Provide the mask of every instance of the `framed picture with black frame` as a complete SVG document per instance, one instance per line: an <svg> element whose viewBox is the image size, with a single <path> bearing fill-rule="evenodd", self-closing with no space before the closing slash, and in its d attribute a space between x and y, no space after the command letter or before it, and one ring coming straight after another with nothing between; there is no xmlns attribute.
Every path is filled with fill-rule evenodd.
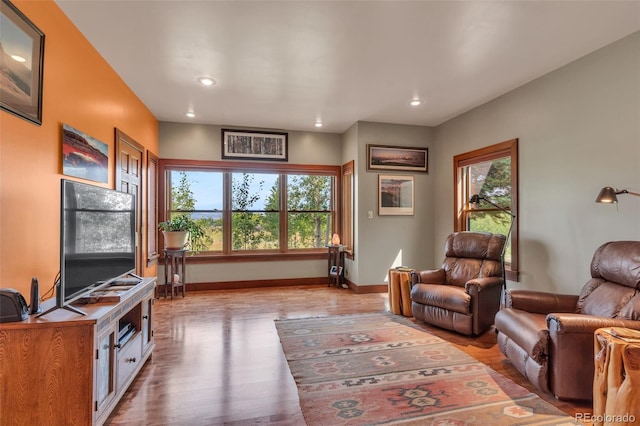
<svg viewBox="0 0 640 426"><path fill-rule="evenodd" d="M29 19L8 0L2 0L0 4L0 43L2 47L0 54L0 108L15 115L38 125L42 125L42 93L44 49L45 36Z"/></svg>
<svg viewBox="0 0 640 426"><path fill-rule="evenodd" d="M367 144L367 171L381 170L405 172L419 172L428 173L428 148L412 147L404 147L396 146Z"/></svg>
<svg viewBox="0 0 640 426"><path fill-rule="evenodd" d="M228 129L222 129L222 159L235 159L250 160L273 161L288 161L288 133L238 130Z"/></svg>

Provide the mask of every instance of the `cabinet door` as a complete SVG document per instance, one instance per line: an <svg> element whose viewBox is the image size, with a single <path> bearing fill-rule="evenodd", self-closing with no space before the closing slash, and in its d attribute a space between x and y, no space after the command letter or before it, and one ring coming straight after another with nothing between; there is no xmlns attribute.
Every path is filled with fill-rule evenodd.
<svg viewBox="0 0 640 426"><path fill-rule="evenodd" d="M142 301L142 328L143 346L142 353L145 354L153 345L153 304L155 299L152 297Z"/></svg>
<svg viewBox="0 0 640 426"><path fill-rule="evenodd" d="M96 377L95 380L95 408L96 414L95 418L98 418L105 407L109 405L115 394L115 354L116 332L116 323L108 327L105 331L98 335L97 342L95 366Z"/></svg>

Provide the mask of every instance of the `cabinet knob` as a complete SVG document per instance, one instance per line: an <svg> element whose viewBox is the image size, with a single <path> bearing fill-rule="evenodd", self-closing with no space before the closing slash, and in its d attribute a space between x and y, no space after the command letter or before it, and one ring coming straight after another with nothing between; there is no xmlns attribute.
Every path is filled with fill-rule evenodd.
<svg viewBox="0 0 640 426"><path fill-rule="evenodd" d="M136 362L136 358L134 357L127 359L127 362L134 363Z"/></svg>
<svg viewBox="0 0 640 426"><path fill-rule="evenodd" d="M114 348L119 349L121 348L121 344L117 343L119 344L114 344Z"/></svg>
<svg viewBox="0 0 640 426"><path fill-rule="evenodd" d="M149 319L149 316L148 315L144 315L142 318L146 320L147 319Z"/></svg>

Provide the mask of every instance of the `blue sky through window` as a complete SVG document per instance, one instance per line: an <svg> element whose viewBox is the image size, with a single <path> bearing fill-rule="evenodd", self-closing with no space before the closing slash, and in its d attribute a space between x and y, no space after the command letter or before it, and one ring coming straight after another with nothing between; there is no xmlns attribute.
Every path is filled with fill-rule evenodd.
<svg viewBox="0 0 640 426"><path fill-rule="evenodd" d="M196 200L195 207L196 210L223 210L223 173L219 172L210 172L186 171L190 186ZM253 194L258 191L260 181L264 181L262 189L259 193L262 202L261 205L255 206L258 210L264 208L264 204L267 200L271 189L275 183L278 177L278 173L268 174L264 174L254 174L255 178L251 184L250 190ZM181 171L171 171L171 180L174 187L179 186L181 177L180 175Z"/></svg>

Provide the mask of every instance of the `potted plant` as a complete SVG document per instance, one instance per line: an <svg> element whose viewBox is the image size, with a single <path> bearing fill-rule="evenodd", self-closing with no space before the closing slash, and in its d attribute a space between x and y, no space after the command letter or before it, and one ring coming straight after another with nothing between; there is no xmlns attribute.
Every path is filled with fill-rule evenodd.
<svg viewBox="0 0 640 426"><path fill-rule="evenodd" d="M172 249L181 249L187 247L192 250L196 250L202 248L200 242L205 236L205 231L200 224L195 221L188 215L184 214L180 214L167 221L159 223L159 229L163 232L165 248Z"/></svg>

